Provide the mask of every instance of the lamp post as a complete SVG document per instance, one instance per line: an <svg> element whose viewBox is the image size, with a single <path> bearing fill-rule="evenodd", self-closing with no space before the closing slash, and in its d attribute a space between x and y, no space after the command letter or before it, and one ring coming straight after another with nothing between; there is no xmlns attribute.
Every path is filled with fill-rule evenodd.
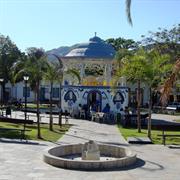
<svg viewBox="0 0 180 180"><path fill-rule="evenodd" d="M3 78L0 78L1 88L1 107L3 104L3 85L2 84L4 80Z"/></svg>
<svg viewBox="0 0 180 180"><path fill-rule="evenodd" d="M25 93L24 91L25 99L25 109L24 114L25 112L25 118L24 129L25 131L25 127L27 118L27 83L29 79L29 77L30 76L27 75L23 76L23 77L25 84Z"/></svg>

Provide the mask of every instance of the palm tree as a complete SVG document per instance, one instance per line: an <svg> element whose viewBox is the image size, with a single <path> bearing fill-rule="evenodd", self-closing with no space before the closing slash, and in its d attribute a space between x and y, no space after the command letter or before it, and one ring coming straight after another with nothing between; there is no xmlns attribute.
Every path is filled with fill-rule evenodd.
<svg viewBox="0 0 180 180"><path fill-rule="evenodd" d="M80 76L78 71L77 73L77 71L73 69L69 69L66 71L63 70L63 63L61 59L58 55L54 54L51 55L55 56L58 59L59 63L60 64L56 66L58 67L57 70L58 77L59 87L59 122L58 122L61 127L62 125L62 108L61 103L62 105L62 100L61 96L62 96L61 92L62 88L62 84L64 73L69 74L71 74L73 76L77 77L77 78L79 82L81 81Z"/></svg>
<svg viewBox="0 0 180 180"><path fill-rule="evenodd" d="M145 69L147 65L145 54L146 53L142 50L144 49L140 49L133 55L127 56L123 58L123 60L121 68L117 70L116 77L117 80L120 77L125 76L128 82L129 81L132 83L137 83L137 124L138 132L141 132L141 124L140 111L141 99L140 94L141 82L144 82L146 77L146 73Z"/></svg>
<svg viewBox="0 0 180 180"><path fill-rule="evenodd" d="M22 61L17 62L14 66L18 69L21 70L17 73L22 77L25 74L29 75L29 80L31 88L35 93L37 109L37 138L43 138L41 137L40 124L40 112L39 108L40 94L40 83L43 77L43 76L47 69L47 62L45 54L43 49L35 48L28 48L27 51L28 54L26 59Z"/></svg>
<svg viewBox="0 0 180 180"><path fill-rule="evenodd" d="M54 62L55 63L48 63L47 70L47 71L44 75L46 80L50 81L50 119L49 128L52 132L53 130L53 123L52 108L52 95L53 85L55 81L60 81L58 80L62 78L59 77L59 64L58 64Z"/></svg>
<svg viewBox="0 0 180 180"><path fill-rule="evenodd" d="M44 51L43 51L40 49L35 49L35 51L34 51L29 54L29 58L26 64L25 63L25 68L30 77L30 82L34 85L36 97L37 113L37 122L38 130L37 137L39 138L43 138L41 137L40 124L40 112L39 108L40 100L40 83L43 77L44 71L45 73L47 68L47 64L46 57L44 55Z"/></svg>
<svg viewBox="0 0 180 180"><path fill-rule="evenodd" d="M61 127L62 125L62 107L61 106L62 102L60 101L62 101L61 96L62 83L63 79L63 64L61 59L58 55L54 54L52 54L53 56L57 58L59 63L58 66L58 72L57 70L59 81L58 79L59 85L59 104L58 102L59 106L59 119L58 123Z"/></svg>
<svg viewBox="0 0 180 180"><path fill-rule="evenodd" d="M170 58L167 54L165 54L161 55L157 50L151 50L153 51L146 52L146 54L147 66L145 70L146 70L146 76L145 81L149 87L149 111L148 128L148 137L151 138L151 121L152 103L152 92L153 92L157 89L159 84L164 76L166 76L166 75L171 67L171 64L168 63Z"/></svg>

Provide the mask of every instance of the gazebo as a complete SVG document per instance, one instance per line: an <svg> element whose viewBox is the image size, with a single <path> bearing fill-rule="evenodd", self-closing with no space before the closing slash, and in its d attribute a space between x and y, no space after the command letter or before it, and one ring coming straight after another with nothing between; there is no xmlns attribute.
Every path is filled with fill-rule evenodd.
<svg viewBox="0 0 180 180"><path fill-rule="evenodd" d="M74 83L72 78L64 76L64 83L62 93L62 99L63 101L62 106L63 110L73 111L77 110L79 105L83 106L85 105L88 109L94 104L96 104L97 110L101 112L107 104L109 104L111 112L116 113L121 113L125 108L128 104L128 88L122 86L114 87L112 90L111 83L111 76L112 78L114 60L115 52L114 48L109 44L104 41L95 35L95 36L89 39L88 43L81 43L76 45L74 49L71 50L68 54L61 58L65 69L77 69L80 73L81 81L79 84L78 82Z"/></svg>

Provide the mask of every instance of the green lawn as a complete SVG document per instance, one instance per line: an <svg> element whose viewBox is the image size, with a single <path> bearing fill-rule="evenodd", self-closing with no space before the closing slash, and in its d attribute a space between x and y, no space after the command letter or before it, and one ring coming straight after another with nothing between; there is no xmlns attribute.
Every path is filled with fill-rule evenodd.
<svg viewBox="0 0 180 180"><path fill-rule="evenodd" d="M54 130L52 131L49 130L49 125L47 124L41 124L41 133L43 140L48 141L56 142L59 138L61 138L64 133L69 129L70 125L64 125L61 127L58 126L60 125L55 125L53 126ZM27 131L26 134L26 138L30 140L40 140L36 138L37 134L37 124L32 124L34 125L26 125L26 129L33 130L31 131ZM13 131L1 131L0 129L0 138L4 137L5 138L9 138L13 139L20 138L20 136L19 132ZM20 124L16 124L0 122L0 128L8 128L23 129L24 126Z"/></svg>
<svg viewBox="0 0 180 180"><path fill-rule="evenodd" d="M179 123L180 123L180 119L176 120L175 121Z"/></svg>
<svg viewBox="0 0 180 180"><path fill-rule="evenodd" d="M33 103L28 103L27 105L27 109L28 108L36 109L37 107L37 105ZM49 108L50 105L48 104L40 104L40 106L39 107L43 109L48 108Z"/></svg>
<svg viewBox="0 0 180 180"><path fill-rule="evenodd" d="M126 140L129 137L147 137L147 130L144 129L143 128L141 133L138 133L137 129L131 128L124 128L120 125L118 125L118 128L121 133ZM162 133L162 131L156 130L152 130L152 140L154 144L162 144L162 138L156 135L161 135ZM173 144L180 145L180 138L175 138L167 137L166 140L166 144ZM175 133L175 131L171 132L172 131L168 131L164 133L169 134L179 134L180 136L180 131L176 131Z"/></svg>

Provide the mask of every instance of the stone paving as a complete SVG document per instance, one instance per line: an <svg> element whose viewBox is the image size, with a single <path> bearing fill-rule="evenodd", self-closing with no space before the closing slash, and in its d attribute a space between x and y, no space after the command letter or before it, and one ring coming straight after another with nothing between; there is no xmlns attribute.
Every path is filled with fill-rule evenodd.
<svg viewBox="0 0 180 180"><path fill-rule="evenodd" d="M29 144L24 143L12 142L4 142L0 141L0 180L69 180L115 180L139 180L143 179L148 180L152 179L163 180L180 180L180 171L179 173L180 165L180 149L171 149L166 146L160 145L129 145L123 138L118 131L117 126L101 124L84 120L78 120L70 119L70 123L75 125L56 143L46 142L41 141L37 142L33 141L29 142ZM89 139L96 140L99 142L115 144L125 146L129 146L133 151L137 153L138 161L135 166L120 170L121 169L117 169L113 171L92 171L77 171L57 168L44 163L42 159L43 153L48 148L52 146L56 146L58 144L63 144L85 142L89 140Z"/></svg>

